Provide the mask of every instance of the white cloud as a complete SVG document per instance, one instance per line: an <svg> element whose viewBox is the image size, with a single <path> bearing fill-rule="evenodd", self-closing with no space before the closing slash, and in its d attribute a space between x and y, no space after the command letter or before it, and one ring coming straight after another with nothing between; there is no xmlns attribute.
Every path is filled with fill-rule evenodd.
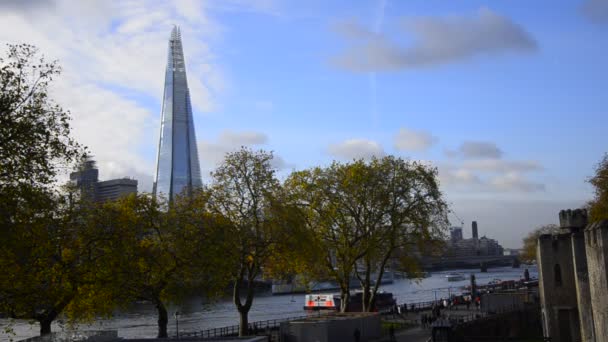
<svg viewBox="0 0 608 342"><path fill-rule="evenodd" d="M496 159L485 159L481 160L476 160L466 161L462 163L463 167L470 170L481 171L505 173L514 172L522 172L539 171L543 169L542 165L536 161L511 161Z"/></svg>
<svg viewBox="0 0 608 342"><path fill-rule="evenodd" d="M264 144L268 141L268 137L263 133L251 131L247 131L235 132L230 130L226 130L221 133L218 139L220 144L227 146L237 146L235 147L254 145Z"/></svg>
<svg viewBox="0 0 608 342"><path fill-rule="evenodd" d="M473 159L480 158L492 158L497 159L502 157L503 152L496 144L492 142L474 141L465 141L459 146L458 150L454 151L447 151L446 154L451 157L457 156L461 156L465 158Z"/></svg>
<svg viewBox="0 0 608 342"><path fill-rule="evenodd" d="M425 67L465 60L481 55L494 55L509 52L529 52L537 49L537 44L533 37L519 25L507 18L485 8L481 8L474 16L422 17L404 19L404 30L413 36L413 43L409 46L400 46L383 35L378 35L353 21L341 25L337 28L342 34L359 41L341 54L332 59L333 64L344 69L357 72L384 71Z"/></svg>
<svg viewBox="0 0 608 342"><path fill-rule="evenodd" d="M242 132L224 131L219 136L216 142L203 140L198 143L199 158L202 170L210 171L218 166L222 161L227 153L238 150L242 146L253 146L265 144L268 139L266 135L262 133L249 131Z"/></svg>
<svg viewBox="0 0 608 342"><path fill-rule="evenodd" d="M507 161L496 159L468 161L460 163L453 163L441 164L439 167L439 176L442 186L456 192L464 191L469 194L478 193L496 193L505 192L524 193L541 192L546 190L546 185L529 179L526 173L544 170L538 162L532 161Z"/></svg>
<svg viewBox="0 0 608 342"><path fill-rule="evenodd" d="M11 30L0 30L0 41L11 43L28 43L36 45L48 60L58 59L63 69L63 74L54 81L51 91L55 100L73 115L73 134L78 141L87 146L97 160L104 179L137 175L142 178L150 177L154 172L153 158L144 156L143 150L156 150L159 116L158 107L161 100L169 34L173 23L179 23L182 29L188 72L188 79L195 112L210 111L216 107L215 94L222 91L223 79L222 73L215 61L212 44L221 37L222 27L208 17L208 11L197 1L160 2L139 0L127 1L72 1L68 0L26 1L0 2L0 22ZM139 98L154 99L144 101Z"/></svg>
<svg viewBox="0 0 608 342"><path fill-rule="evenodd" d="M459 169L441 168L439 173L439 177L441 185L448 186L458 186L465 185L469 186L482 184L482 182L478 175L474 174L472 171L464 169Z"/></svg>
<svg viewBox="0 0 608 342"><path fill-rule="evenodd" d="M540 183L530 181L526 179L520 174L516 172L509 172L509 173L495 177L491 179L490 184L498 190L509 191L534 192L541 191L545 191L545 185Z"/></svg>
<svg viewBox="0 0 608 342"><path fill-rule="evenodd" d="M394 141L395 148L398 150L411 151L421 151L426 150L436 143L438 139L427 132L423 131L418 131L412 130L405 128L401 128L397 134Z"/></svg>
<svg viewBox="0 0 608 342"><path fill-rule="evenodd" d="M198 143L199 158L201 165L203 176L207 176L212 171L221 164L224 159L226 154L232 152L239 150L242 146L249 147L259 147L266 144L269 140L266 134L260 132L248 131L242 131L238 132L227 130L220 133L216 141L201 140ZM280 156L274 153L274 157L272 162L272 166L277 169L283 169L292 168L295 166L287 162Z"/></svg>
<svg viewBox="0 0 608 342"><path fill-rule="evenodd" d="M357 159L359 158L368 159L374 156L377 157L383 157L384 152L380 144L374 141L365 139L350 139L339 143L331 144L328 148L328 153L334 157L342 159Z"/></svg>

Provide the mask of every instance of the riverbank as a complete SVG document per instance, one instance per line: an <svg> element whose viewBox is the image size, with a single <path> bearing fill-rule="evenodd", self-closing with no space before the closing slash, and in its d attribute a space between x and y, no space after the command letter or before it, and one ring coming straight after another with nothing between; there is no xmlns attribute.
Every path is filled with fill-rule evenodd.
<svg viewBox="0 0 608 342"><path fill-rule="evenodd" d="M200 298L192 298L179 306L173 305L168 308L171 318L176 310L180 310L179 325L180 331L196 331L238 324L238 314L232 302L228 299L212 303L203 303ZM403 279L396 279L393 284L382 286L381 290L391 292L399 304L428 301L447 297L453 293L459 293L462 287L468 285L469 281L448 282L444 276L453 271L434 272L428 277L417 280ZM145 303L134 304L127 312L118 313L111 319L101 319L92 324L82 324L77 327L81 330L117 330L120 337L138 338L150 338L156 336L157 326L157 319L154 305ZM269 292L259 294L255 299L250 314L250 322L268 320L303 315L304 295L293 295L273 296ZM524 268L516 269L509 267L491 269L486 273L482 273L477 270L457 270L468 278L470 274L475 274L478 284L486 284L495 279L508 280L517 280L523 277ZM13 339L18 340L39 335L39 327L26 321L15 321L13 325L14 332ZM175 334L175 322L172 317L169 324L169 334ZM3 331L0 334L0 340L7 341L12 337ZM64 327L55 322L52 327L53 331L61 331ZM529 268L531 277L537 277L536 267ZM1 319L0 323L4 328L9 320Z"/></svg>

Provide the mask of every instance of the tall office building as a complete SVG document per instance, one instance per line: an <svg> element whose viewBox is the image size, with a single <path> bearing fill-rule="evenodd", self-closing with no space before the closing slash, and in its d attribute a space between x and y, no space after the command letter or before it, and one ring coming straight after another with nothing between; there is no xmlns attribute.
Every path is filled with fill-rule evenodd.
<svg viewBox="0 0 608 342"><path fill-rule="evenodd" d="M478 228L477 223L476 221L472 221L472 238L474 239L478 239Z"/></svg>
<svg viewBox="0 0 608 342"><path fill-rule="evenodd" d="M462 227L451 227L450 229L450 233L451 241L454 242L458 241L463 239Z"/></svg>
<svg viewBox="0 0 608 342"><path fill-rule="evenodd" d="M165 76L164 91L161 118L160 138L158 148L155 178L153 188L154 195L162 195L171 200L178 194L183 192L190 193L191 189L202 186L190 96L187 81L180 29L174 26L169 41L168 59Z"/></svg>
<svg viewBox="0 0 608 342"><path fill-rule="evenodd" d="M116 200L122 197L133 193L137 194L138 181L133 179L126 178L122 178L103 181L99 181L99 171L94 160L90 159L86 159L81 164L76 171L70 174L70 178L71 182L79 191L81 198L86 198L92 201L103 202Z"/></svg>

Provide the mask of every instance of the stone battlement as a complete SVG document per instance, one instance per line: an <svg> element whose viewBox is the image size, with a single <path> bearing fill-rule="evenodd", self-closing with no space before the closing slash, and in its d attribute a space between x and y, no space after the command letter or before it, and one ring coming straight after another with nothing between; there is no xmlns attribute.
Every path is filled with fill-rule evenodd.
<svg viewBox="0 0 608 342"><path fill-rule="evenodd" d="M585 229L585 241L587 245L592 246L597 246L599 243L601 246L601 242L599 242L602 236L606 236L608 233L608 220L601 220L603 221L596 222L588 225Z"/></svg>
<svg viewBox="0 0 608 342"><path fill-rule="evenodd" d="M586 209L577 209L573 210L570 209L566 210L560 210L559 215L560 229L567 229L572 231L576 231L584 229L588 223L588 218Z"/></svg>

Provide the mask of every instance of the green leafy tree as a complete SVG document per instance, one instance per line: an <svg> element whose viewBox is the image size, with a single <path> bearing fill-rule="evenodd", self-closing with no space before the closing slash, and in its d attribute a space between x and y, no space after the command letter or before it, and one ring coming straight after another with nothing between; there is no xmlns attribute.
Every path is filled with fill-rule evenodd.
<svg viewBox="0 0 608 342"><path fill-rule="evenodd" d="M340 310L345 311L349 301L350 279L354 274L359 280L363 288L363 310L368 311L374 308L376 294L385 268L392 259L400 259L408 263L403 267L411 267L413 250L441 236L447 224L447 206L443 200L436 181L437 171L421 164L389 156L367 162L359 160L344 164L335 162L326 168L316 168L293 173L286 182L286 186L307 215L308 228L313 231L321 248L326 272L339 284L342 298Z"/></svg>
<svg viewBox="0 0 608 342"><path fill-rule="evenodd" d="M0 267L0 311L13 317L39 321L41 334L49 334L52 321L72 304L95 278L90 272L96 246L91 240L96 233L86 230L82 224L86 219L86 210L75 211L73 203L60 193L56 183L57 174L83 157L84 151L70 136L70 115L48 97L48 86L61 71L56 62L47 62L32 45L8 45L7 57L0 57Z"/></svg>
<svg viewBox="0 0 608 342"><path fill-rule="evenodd" d="M589 181L593 186L595 191L595 198L589 203L590 219L591 222L596 222L604 219L608 219L608 155L607 153L596 167L595 174Z"/></svg>
<svg viewBox="0 0 608 342"><path fill-rule="evenodd" d="M557 233L560 229L558 225L552 224L547 224L538 227L527 235L523 240L523 246L522 251L519 257L521 261L527 263L531 263L536 262L536 255L537 249L538 239L541 235Z"/></svg>
<svg viewBox="0 0 608 342"><path fill-rule="evenodd" d="M81 159L84 151L70 136L70 114L52 101L48 95L48 87L54 77L59 75L60 69L56 62L48 62L38 54L37 49L30 45L8 45L8 53L6 57L0 57L0 187L3 225L10 224L23 206L35 208L36 204L44 207L44 196L54 189L57 174L64 168Z"/></svg>
<svg viewBox="0 0 608 342"><path fill-rule="evenodd" d="M11 229L4 232L3 237L12 244L0 246L0 268L4 271L0 275L0 310L13 318L39 321L41 335L51 333L51 325L63 312L72 321L89 319L96 314L110 314L112 307L107 305L104 297L107 293L99 286L111 278L111 273L99 267L104 254L103 241L109 238L107 232L96 230L88 224L91 212L90 207L80 204L76 206L67 197L58 195L47 199L46 210L37 209L26 222L20 221L13 222Z"/></svg>
<svg viewBox="0 0 608 342"><path fill-rule="evenodd" d="M96 218L95 224L112 233L112 239L106 243L107 254L113 256L105 259L104 269L113 269L114 279L105 286L111 287L112 299L116 306L127 305L134 300L145 300L154 304L158 314L158 338L167 338L168 314L168 303L178 303L187 295L204 291L204 294L216 293L228 283L221 277L223 264L214 247L225 235L221 219L205 211L207 195L197 193L197 196L177 197L167 211L166 204L147 194L128 196L117 201L104 204ZM220 271L213 273L213 267L220 267Z"/></svg>
<svg viewBox="0 0 608 342"><path fill-rule="evenodd" d="M248 333L248 314L253 304L254 296L255 282L261 278L265 272L279 265L278 259L289 238L291 228L289 223L297 219L297 215L291 215L283 195L281 186L271 165L273 154L263 151L253 151L244 147L238 151L227 154L223 162L212 175L209 204L210 210L215 214L223 216L229 222L230 236L223 243L226 258L231 260L233 264L230 268L233 285L233 301L240 315L240 337Z"/></svg>
<svg viewBox="0 0 608 342"><path fill-rule="evenodd" d="M369 176L361 177L361 185L353 197L361 199L355 207L362 209L351 211L360 217L356 221L365 223L363 228L366 233L364 244L366 252L355 269L355 274L360 281L363 291L363 311L371 311L375 306L375 299L385 268L393 258L399 262L398 267L409 270L414 262L413 253L430 244L434 243L442 238L447 227L447 206L439 189L437 179L437 170L417 162L411 162L388 156L380 159L373 159L362 167Z"/></svg>

